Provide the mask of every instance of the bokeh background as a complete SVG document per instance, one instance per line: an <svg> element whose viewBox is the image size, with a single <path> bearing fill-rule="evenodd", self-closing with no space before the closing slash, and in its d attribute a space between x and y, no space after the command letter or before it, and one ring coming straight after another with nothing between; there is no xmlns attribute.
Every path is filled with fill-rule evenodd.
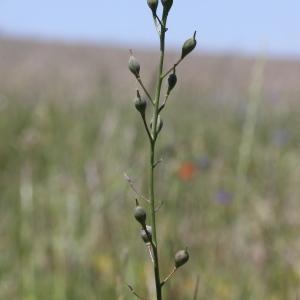
<svg viewBox="0 0 300 300"><path fill-rule="evenodd" d="M135 194L124 178L124 172L130 177L138 191L147 196L148 164L148 147L141 121L132 104L137 83L127 69L128 49L132 48L141 65L141 74L150 91L154 89L155 70L158 62L158 40L146 1L73 1L1 0L0 6L0 299L29 300L133 299L125 283L133 285L139 293L153 300L152 266L145 247L139 236L139 228L132 216ZM196 29L198 33L198 48L178 68L178 83L163 115L164 127L159 140L158 157L164 158L157 171L157 200L165 202L158 214L160 255L162 274L167 275L172 266L174 252L188 245L192 261L183 268L165 288L165 299L193 299L195 285L198 280L198 299L225 300L300 300L300 220L299 216L300 174L300 45L299 2L295 0L279 1L184 1L174 0L174 8L170 15L168 29L166 66L172 65L180 53L182 44Z"/></svg>

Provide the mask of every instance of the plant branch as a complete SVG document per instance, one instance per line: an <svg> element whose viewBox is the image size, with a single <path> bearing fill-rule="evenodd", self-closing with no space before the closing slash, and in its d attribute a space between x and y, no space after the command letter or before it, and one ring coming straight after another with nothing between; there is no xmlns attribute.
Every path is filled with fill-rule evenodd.
<svg viewBox="0 0 300 300"><path fill-rule="evenodd" d="M154 102L150 94L144 85L142 81L140 76L136 76L136 78L138 82L144 91L148 98L152 104L153 106L154 104Z"/></svg>
<svg viewBox="0 0 300 300"><path fill-rule="evenodd" d="M153 13L154 14L152 14L155 27L158 34L159 37L160 35L160 33L157 22L157 15Z"/></svg>
<svg viewBox="0 0 300 300"><path fill-rule="evenodd" d="M168 280L170 280L177 270L177 269L175 266L172 271L170 273L161 283L161 287L162 287L166 284Z"/></svg>
<svg viewBox="0 0 300 300"><path fill-rule="evenodd" d="M145 118L145 114L142 114L142 118L145 129L147 133L148 137L150 141L150 143L153 139L151 132L150 132Z"/></svg>
<svg viewBox="0 0 300 300"><path fill-rule="evenodd" d="M150 200L148 199L139 192L137 190L135 187L133 182L131 178L124 172L124 177L125 179L128 183L131 188L136 194L138 196L144 200L148 203L150 203Z"/></svg>
<svg viewBox="0 0 300 300"><path fill-rule="evenodd" d="M147 227L144 223L142 226L143 230L147 233L146 234L151 246L152 246L154 252L154 249L156 249L156 245L154 244L151 236L148 230L147 231Z"/></svg>
<svg viewBox="0 0 300 300"><path fill-rule="evenodd" d="M156 13L152 15L153 17L154 22L157 32L160 38L161 32L163 29L166 33L167 30L162 23L162 22L159 17L158 17ZM158 21L161 27L161 31L159 30L157 22Z"/></svg>
<svg viewBox="0 0 300 300"><path fill-rule="evenodd" d="M141 300L147 300L143 298L137 294L131 285L127 284L128 287L132 294L136 297Z"/></svg>
<svg viewBox="0 0 300 300"><path fill-rule="evenodd" d="M164 100L163 104L161 105L159 109L159 113L163 110L165 106L167 101L170 94L171 93L167 93Z"/></svg>
<svg viewBox="0 0 300 300"><path fill-rule="evenodd" d="M161 31L162 30L166 32L167 30L167 29L160 19L157 15L157 13L155 16L159 23L161 27Z"/></svg>
<svg viewBox="0 0 300 300"><path fill-rule="evenodd" d="M163 76L162 74L162 79L163 79L172 71L183 61L183 58L181 58L166 72Z"/></svg>

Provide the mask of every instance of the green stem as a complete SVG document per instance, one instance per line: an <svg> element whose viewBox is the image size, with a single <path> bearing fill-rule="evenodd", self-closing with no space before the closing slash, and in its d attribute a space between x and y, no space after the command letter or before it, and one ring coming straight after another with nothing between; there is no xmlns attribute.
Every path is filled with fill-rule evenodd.
<svg viewBox="0 0 300 300"><path fill-rule="evenodd" d="M155 209L155 204L154 183L154 169L155 147L155 141L151 142L151 148L150 169L150 192L151 212L152 234L153 249L154 269L155 281L157 297L157 300L162 300L161 288L160 283L159 263L158 256L158 250L157 243L156 230Z"/></svg>
<svg viewBox="0 0 300 300"><path fill-rule="evenodd" d="M155 96L154 104L153 119L152 134L153 140L150 141L150 149L151 153L150 158L150 192L151 214L152 232L154 248L153 251L155 280L157 300L162 300L162 289L160 279L159 265L158 250L157 236L156 227L156 222L155 199L155 192L154 194L155 186L154 176L155 160L155 148L157 137L157 132L156 130L159 111L159 106L161 90L163 80L162 76L164 60L165 44L165 35L166 17L162 21L162 28L160 38L160 58L158 70L157 82Z"/></svg>
<svg viewBox="0 0 300 300"><path fill-rule="evenodd" d="M167 277L162 281L161 286L161 287L163 286L170 280L177 270L177 269L178 268L174 267Z"/></svg>
<svg viewBox="0 0 300 300"><path fill-rule="evenodd" d="M142 114L142 118L144 126L148 136L149 140L152 141L153 139L148 127L145 117L145 114Z"/></svg>
<svg viewBox="0 0 300 300"><path fill-rule="evenodd" d="M160 76L164 79L171 71L172 71L184 60L181 58L163 75Z"/></svg>
<svg viewBox="0 0 300 300"><path fill-rule="evenodd" d="M153 106L154 104L154 103L150 94L144 85L140 77L141 76L137 76L136 78L138 82L142 88L152 104Z"/></svg>

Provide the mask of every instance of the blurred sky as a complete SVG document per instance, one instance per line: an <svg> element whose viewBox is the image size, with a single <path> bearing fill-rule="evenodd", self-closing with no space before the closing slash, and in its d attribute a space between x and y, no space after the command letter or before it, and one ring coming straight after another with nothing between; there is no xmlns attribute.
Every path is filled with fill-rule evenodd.
<svg viewBox="0 0 300 300"><path fill-rule="evenodd" d="M244 52L300 56L300 0L178 0L174 0L174 8L170 15L168 39L169 45L177 47L197 29L199 45L203 50ZM84 40L100 42L106 42L126 46L139 44L143 46L155 46L157 42L157 37L154 33L152 20L145 0L14 0L0 0L0 32L44 38L61 39L72 41Z"/></svg>

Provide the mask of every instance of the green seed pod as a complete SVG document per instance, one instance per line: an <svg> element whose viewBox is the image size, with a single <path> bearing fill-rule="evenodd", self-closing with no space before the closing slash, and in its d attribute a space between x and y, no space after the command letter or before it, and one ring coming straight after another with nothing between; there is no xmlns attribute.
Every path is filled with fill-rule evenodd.
<svg viewBox="0 0 300 300"><path fill-rule="evenodd" d="M183 43L182 52L181 59L182 59L186 56L191 52L192 52L194 48L195 48L197 43L196 38L196 32L195 30L193 37L185 41L184 45Z"/></svg>
<svg viewBox="0 0 300 300"><path fill-rule="evenodd" d="M159 114L157 121L157 134L159 134L159 133L163 127L163 121L160 116Z"/></svg>
<svg viewBox="0 0 300 300"><path fill-rule="evenodd" d="M136 198L136 206L134 212L134 216L137 221L143 226L145 226L146 216L146 212L144 208L140 206L138 201Z"/></svg>
<svg viewBox="0 0 300 300"><path fill-rule="evenodd" d="M168 95L175 86L177 82L177 77L175 72L175 68L173 73L169 75L168 80L168 88L167 93Z"/></svg>
<svg viewBox="0 0 300 300"><path fill-rule="evenodd" d="M145 230L143 228L140 233L141 235L141 237L146 244L149 243L150 243L150 241L148 237L149 236L151 240L152 238L152 230L151 226L147 225L146 226L146 230L147 228L148 236Z"/></svg>
<svg viewBox="0 0 300 300"><path fill-rule="evenodd" d="M131 54L128 62L128 66L130 71L137 77L139 77L140 69L140 65L136 58L133 55L132 51L130 49L130 54Z"/></svg>
<svg viewBox="0 0 300 300"><path fill-rule="evenodd" d="M161 2L163 6L164 10L163 8L163 15L166 16L167 16L173 4L173 0L161 0Z"/></svg>
<svg viewBox="0 0 300 300"><path fill-rule="evenodd" d="M145 224L146 218L146 212L143 207L139 206L138 205L135 209L134 214L134 216L138 222L142 224L142 225Z"/></svg>
<svg viewBox="0 0 300 300"><path fill-rule="evenodd" d="M134 216L137 221L142 225L144 225L146 220L146 212L144 208L140 206L136 206L134 212Z"/></svg>
<svg viewBox="0 0 300 300"><path fill-rule="evenodd" d="M189 259L189 254L186 248L185 250L181 250L176 253L175 256L175 267L178 268L184 265Z"/></svg>
<svg viewBox="0 0 300 300"><path fill-rule="evenodd" d="M134 101L135 108L143 115L145 114L146 109L147 105L147 101L145 97L141 97L139 92L137 89L137 95Z"/></svg>
<svg viewBox="0 0 300 300"><path fill-rule="evenodd" d="M156 127L156 134L160 134L159 133L163 127L163 121L160 116L161 115L158 115ZM152 130L153 124L153 118L150 122L150 127Z"/></svg>
<svg viewBox="0 0 300 300"><path fill-rule="evenodd" d="M156 15L156 13L158 5L158 0L147 0L147 3L149 7L152 11L153 15Z"/></svg>

